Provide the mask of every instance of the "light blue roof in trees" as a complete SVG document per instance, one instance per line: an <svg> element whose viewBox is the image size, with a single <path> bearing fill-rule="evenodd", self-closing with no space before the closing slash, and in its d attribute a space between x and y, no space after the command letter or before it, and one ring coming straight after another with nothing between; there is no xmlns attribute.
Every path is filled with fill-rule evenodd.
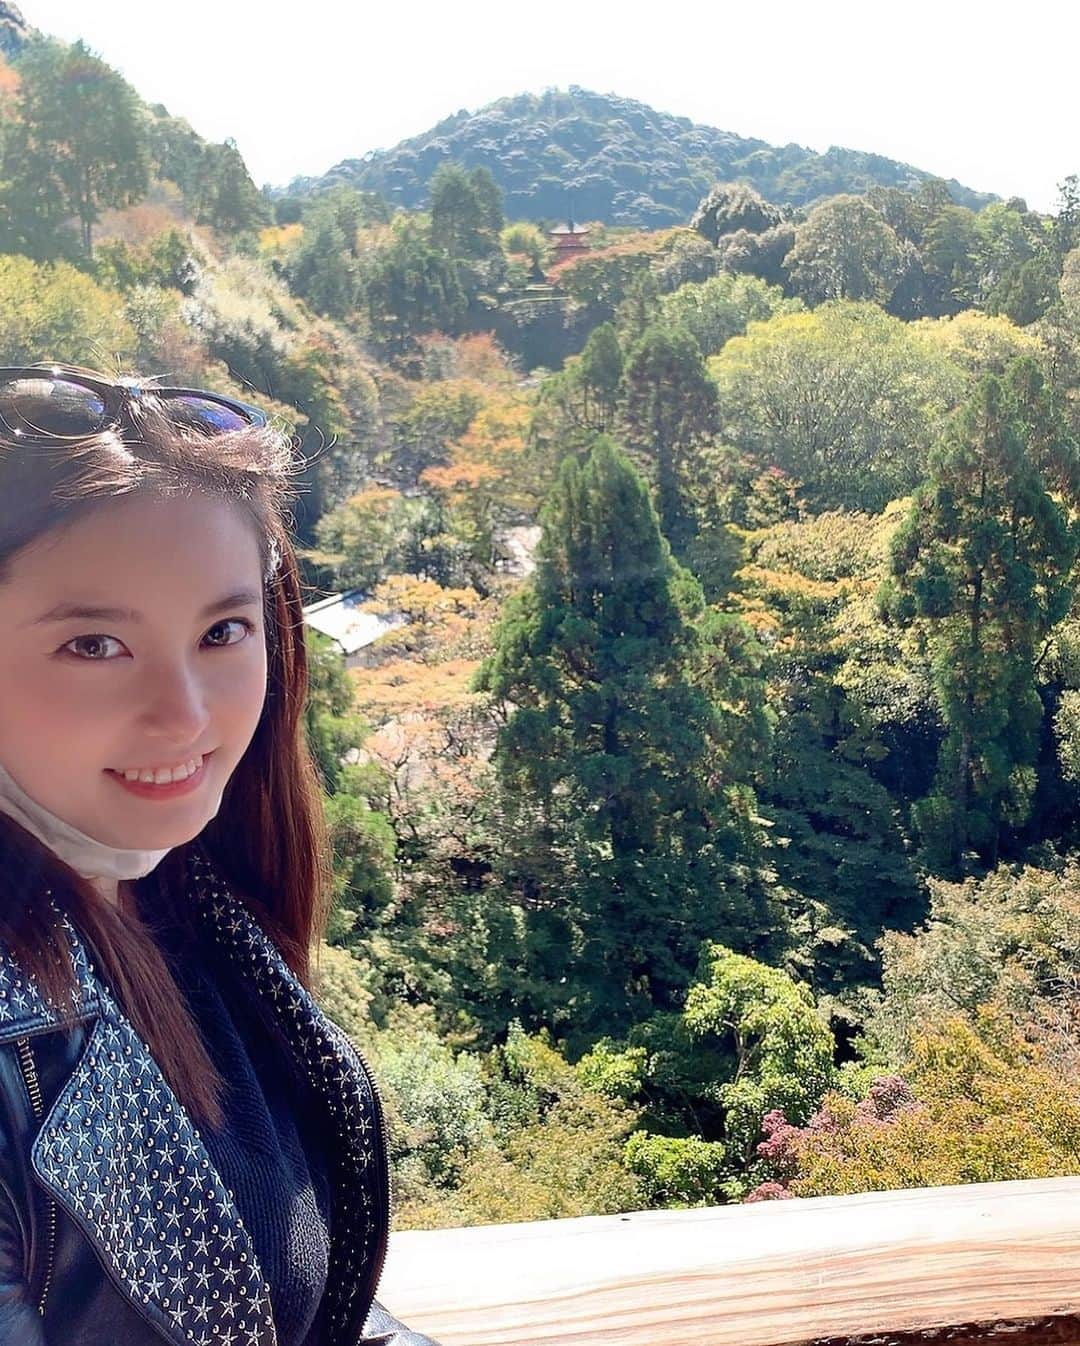
<svg viewBox="0 0 1080 1346"><path fill-rule="evenodd" d="M341 594L333 595L303 608L305 623L336 641L347 656L372 643L385 632L405 624L405 615L398 613L376 613L362 609L370 596L358 588Z"/></svg>

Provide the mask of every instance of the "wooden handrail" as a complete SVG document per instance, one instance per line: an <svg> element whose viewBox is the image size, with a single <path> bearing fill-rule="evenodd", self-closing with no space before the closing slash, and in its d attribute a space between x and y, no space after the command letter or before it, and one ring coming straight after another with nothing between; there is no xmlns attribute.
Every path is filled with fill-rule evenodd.
<svg viewBox="0 0 1080 1346"><path fill-rule="evenodd" d="M811 1340L1080 1313L1080 1178L1055 1178L918 1189L527 1223L394 1233L378 1298L395 1316L447 1346L784 1346Z"/></svg>

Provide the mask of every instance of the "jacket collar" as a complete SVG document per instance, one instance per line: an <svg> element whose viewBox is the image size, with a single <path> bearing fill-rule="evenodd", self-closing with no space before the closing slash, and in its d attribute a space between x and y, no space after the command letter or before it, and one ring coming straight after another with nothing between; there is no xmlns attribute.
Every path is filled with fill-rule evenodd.
<svg viewBox="0 0 1080 1346"><path fill-rule="evenodd" d="M225 1188L197 1129L168 1086L157 1065L92 964L86 946L64 916L62 923L77 974L77 1018L94 1021L79 1063L62 1088L33 1143L30 1161L42 1184L86 1234L106 1272L164 1339L178 1346L277 1346L268 1288L232 1194ZM357 1342L384 1262L389 1211L388 1174L381 1110L366 1069L346 1036L326 1018L246 907L229 892L207 856L193 847L188 853L193 902L205 928L271 1008L284 1037L304 1069L325 1112L331 1187L331 1250L325 1306L328 1341ZM0 1042L58 1027L57 1014L10 958L0 954Z"/></svg>

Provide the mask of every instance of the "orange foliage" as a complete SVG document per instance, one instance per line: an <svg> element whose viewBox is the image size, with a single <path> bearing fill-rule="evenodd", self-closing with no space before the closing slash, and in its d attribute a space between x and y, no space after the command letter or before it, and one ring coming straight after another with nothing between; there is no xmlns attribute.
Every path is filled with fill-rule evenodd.
<svg viewBox="0 0 1080 1346"><path fill-rule="evenodd" d="M158 235L185 222L185 210L178 189L171 183L156 184L150 195L138 204L122 209L104 211L95 234L97 241L119 240L130 245L147 243Z"/></svg>
<svg viewBox="0 0 1080 1346"><path fill-rule="evenodd" d="M433 467L426 469L421 475L421 482L436 491L449 495L474 490L486 481L497 480L500 475L497 469L487 464L464 462L442 467Z"/></svg>
<svg viewBox="0 0 1080 1346"><path fill-rule="evenodd" d="M439 333L429 333L418 338L418 343L428 369L437 370L438 379L471 381L489 387L510 387L516 382L517 376L506 353L490 332L482 332L455 338Z"/></svg>
<svg viewBox="0 0 1080 1346"><path fill-rule="evenodd" d="M401 493L390 488L374 486L365 488L350 497L346 502L348 506L363 512L370 512L381 518L385 516L402 497Z"/></svg>
<svg viewBox="0 0 1080 1346"><path fill-rule="evenodd" d="M515 375L509 363L507 355L491 333L479 333L462 337L458 343L458 372L460 377L472 378L484 383L506 385L514 382Z"/></svg>
<svg viewBox="0 0 1080 1346"><path fill-rule="evenodd" d="M445 588L433 580L406 574L396 574L387 577L376 589L372 598L365 606L375 612L402 612L411 618L430 621L450 613L466 614L474 611L481 602L479 594L472 587L460 588Z"/></svg>
<svg viewBox="0 0 1080 1346"><path fill-rule="evenodd" d="M0 55L0 108L14 98L20 88L21 80L16 71Z"/></svg>
<svg viewBox="0 0 1080 1346"><path fill-rule="evenodd" d="M524 463L531 409L527 402L513 393L502 393L490 397L478 411L464 434L450 446L450 462L446 466L426 468L420 479L428 487L445 495L452 506L467 505L480 487L487 486L487 496L497 496L514 510L534 511L540 502Z"/></svg>
<svg viewBox="0 0 1080 1346"><path fill-rule="evenodd" d="M473 588L445 588L431 580L408 574L395 574L380 583L364 608L377 613L403 613L408 619L407 624L388 631L369 649L369 660L378 661L379 670L403 658L410 658L421 666L465 660L478 661L490 653L492 628L500 605L493 596L483 600Z"/></svg>
<svg viewBox="0 0 1080 1346"><path fill-rule="evenodd" d="M397 825L424 839L430 858L461 854L461 846L471 831L470 818L482 805L490 787L484 779L483 765L490 756L491 742L466 710L443 709L426 717L411 712L373 732L365 742L364 753L383 768L390 788L384 804Z"/></svg>
<svg viewBox="0 0 1080 1346"><path fill-rule="evenodd" d="M408 659L397 659L376 668L355 667L349 671L356 684L356 704L375 725L383 725L399 716L422 712L428 713L466 704L477 695L470 691L471 681L480 664L480 660L459 659L430 664ZM378 743L378 735L373 735L366 745L374 752L373 743Z"/></svg>

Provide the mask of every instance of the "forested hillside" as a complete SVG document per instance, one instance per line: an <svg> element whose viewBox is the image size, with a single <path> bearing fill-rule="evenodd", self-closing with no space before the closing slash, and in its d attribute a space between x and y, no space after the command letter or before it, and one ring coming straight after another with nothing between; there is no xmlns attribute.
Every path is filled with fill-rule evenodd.
<svg viewBox="0 0 1080 1346"><path fill-rule="evenodd" d="M932 175L885 157L835 146L821 155L795 143L777 147L659 112L638 101L572 87L500 99L474 112L463 110L394 147L344 161L320 177L295 179L287 193L307 197L341 185L379 193L396 206L413 209L429 205L432 177L445 162L489 170L502 193L507 211L519 218L561 220L569 213L611 224L654 228L687 223L699 200L716 180L743 181L772 201L795 207L838 193L861 192L875 185L915 190ZM992 199L951 180L946 184L955 203L976 208Z"/></svg>
<svg viewBox="0 0 1080 1346"><path fill-rule="evenodd" d="M294 430L308 462L294 519L310 601L356 587L374 611L406 618L351 663L312 630L309 734L322 774L334 845L334 903L319 991L328 1010L373 1055L388 1096L402 1225L476 1223L1080 1172L1080 611L1080 183L1069 177L1051 216L1012 201L959 200L943 181L835 181L836 193L784 190L779 201L708 171L670 228L621 228L585 212L584 246L568 257L482 162L440 162L415 210L366 185L273 200L256 189L234 144L210 145L86 50L31 36L0 69L0 342L8 365L49 357L233 392L259 402ZM543 136L528 164L544 173Z"/></svg>

